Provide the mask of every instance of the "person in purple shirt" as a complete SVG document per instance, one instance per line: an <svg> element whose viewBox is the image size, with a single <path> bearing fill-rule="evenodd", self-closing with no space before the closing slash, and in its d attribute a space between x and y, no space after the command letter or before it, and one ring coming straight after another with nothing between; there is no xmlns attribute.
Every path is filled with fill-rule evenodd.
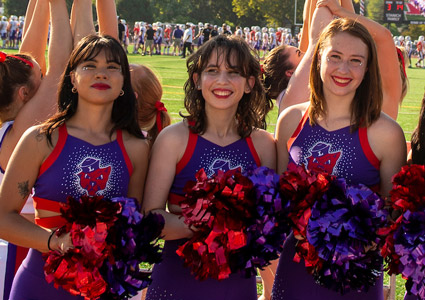
<svg viewBox="0 0 425 300"><path fill-rule="evenodd" d="M284 172L289 164L303 164L310 169L319 169L345 179L349 183L356 184L361 183L379 192L383 196L387 196L392 187L391 177L399 171L406 159L406 145L402 129L393 119L381 111L383 96L375 43L366 28L356 21L342 18L332 21L322 32L315 48L310 75L311 96L310 102L292 106L284 110L279 117L276 134L278 161L278 172ZM324 300L383 300L383 284L381 275L370 289L364 292L351 291L343 295L316 283L312 275L308 274L302 260L299 264L294 261L296 239L292 234L284 243L284 249L281 254L272 292L273 300L305 300L309 299Z"/></svg>
<svg viewBox="0 0 425 300"><path fill-rule="evenodd" d="M213 279L198 281L183 264L183 260L174 252L179 246L192 236L193 232L184 222L180 215L179 201L184 195L183 188L188 180L194 180L196 172L202 168L210 176L218 171L264 165L271 168L275 168L275 147L273 137L267 132L262 130L264 117L271 107L271 102L266 101L263 87L260 80L260 65L251 53L248 44L242 39L222 35L208 41L196 52L188 58L187 64L189 77L185 85L185 106L188 112L183 121L165 128L158 136L153 146L142 209L147 212L154 211L165 216L165 226L162 233L165 240L163 261L153 267L153 281L148 289L146 299L151 300L161 299L178 300L200 299L209 300L217 299L228 300L257 300L255 276L246 279L239 274L233 274L228 278L220 281Z"/></svg>

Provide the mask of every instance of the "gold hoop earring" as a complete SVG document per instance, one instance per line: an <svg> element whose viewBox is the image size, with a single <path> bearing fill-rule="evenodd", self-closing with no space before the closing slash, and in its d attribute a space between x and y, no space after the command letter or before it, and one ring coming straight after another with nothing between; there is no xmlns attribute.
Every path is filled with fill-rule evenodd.
<svg viewBox="0 0 425 300"><path fill-rule="evenodd" d="M77 93L77 89L74 87L71 89L72 93Z"/></svg>
<svg viewBox="0 0 425 300"><path fill-rule="evenodd" d="M122 89L119 94L121 96L125 95L124 94L124 91Z"/></svg>

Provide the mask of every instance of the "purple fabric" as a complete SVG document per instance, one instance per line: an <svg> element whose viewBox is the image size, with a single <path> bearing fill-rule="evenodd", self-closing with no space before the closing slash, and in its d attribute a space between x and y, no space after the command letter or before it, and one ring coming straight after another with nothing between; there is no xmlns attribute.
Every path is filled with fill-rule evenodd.
<svg viewBox="0 0 425 300"><path fill-rule="evenodd" d="M295 254L295 243L296 241L292 233L284 244L284 249L280 257L272 292L272 300L338 300L383 300L383 280L382 275L378 280L374 286L366 293L359 293L354 291L341 295L341 294L323 287L316 283L312 275L307 273L303 260L299 263L294 262L293 258Z"/></svg>
<svg viewBox="0 0 425 300"><path fill-rule="evenodd" d="M57 289L52 284L48 284L45 279L43 268L44 264L41 253L31 248L27 256L18 270L15 277L10 296L10 300L71 300L84 299L81 297L73 296L69 293L61 288Z"/></svg>
<svg viewBox="0 0 425 300"><path fill-rule="evenodd" d="M83 195L102 195L108 198L127 196L130 175L121 148L116 140L103 145L95 146L75 137L68 135L65 145L57 159L37 180L34 187L35 197L62 202L66 202L66 198L70 195L77 199ZM54 300L81 299L83 298L73 296L62 289L57 289L46 282L43 269L44 262L39 252L32 249L19 269L14 280L10 299L16 300L27 299Z"/></svg>
<svg viewBox="0 0 425 300"><path fill-rule="evenodd" d="M116 140L106 144L96 146L75 137L68 135L65 145L56 161L36 180L34 187L34 197L38 197L65 203L68 196L72 196L76 199L83 195L98 196L102 195L108 198L123 196L127 196L128 186L130 175L120 147Z"/></svg>
<svg viewBox="0 0 425 300"><path fill-rule="evenodd" d="M183 194L183 188L189 180L195 181L195 173L203 167L208 177L216 173L219 170L226 171L240 167L242 171L251 166L256 166L255 160L246 140L247 139L241 139L224 147L215 144L207 140L200 136L198 136L197 143L192 156L186 166L176 175L172 186L170 192L181 195Z"/></svg>
<svg viewBox="0 0 425 300"><path fill-rule="evenodd" d="M304 164L308 168L319 167L339 177L345 178L351 184L361 183L370 187L375 186L381 181L379 171L368 160L361 146L358 131L351 133L349 126L335 131L328 131L318 125L311 127L308 118L304 126L292 145L290 149L289 163ZM274 300L307 300L311 299L318 300L383 300L383 282L382 276L377 280L376 284L365 293L360 293L352 291L344 295L321 286L315 282L313 276L307 273L303 260L299 263L293 262L296 241L292 233L284 244L284 249L280 257L272 292Z"/></svg>
<svg viewBox="0 0 425 300"><path fill-rule="evenodd" d="M289 163L303 164L309 169L315 166L319 166L333 175L347 179L347 183L352 184L362 183L370 187L376 186L380 182L379 171L370 163L363 150L360 143L359 132L350 133L350 126L333 131L328 131L319 125L311 126L308 118L303 128L291 146L290 151Z"/></svg>
<svg viewBox="0 0 425 300"><path fill-rule="evenodd" d="M154 266L152 277L152 283L148 288L146 300L193 300L197 299L208 300L257 300L256 282L255 275L247 279L238 274L233 274L227 279L220 281L213 279L208 279L204 281L199 281L192 276L189 269L183 266L183 261L175 252L179 245L183 244L185 240L165 241L162 262Z"/></svg>

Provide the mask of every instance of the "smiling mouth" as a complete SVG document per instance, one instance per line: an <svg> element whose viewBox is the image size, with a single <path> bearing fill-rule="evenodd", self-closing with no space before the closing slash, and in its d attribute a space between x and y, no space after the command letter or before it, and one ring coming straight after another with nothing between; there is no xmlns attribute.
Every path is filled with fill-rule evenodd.
<svg viewBox="0 0 425 300"><path fill-rule="evenodd" d="M345 86L349 84L352 80L350 79L346 79L338 77L332 77L332 78L337 85L341 86Z"/></svg>
<svg viewBox="0 0 425 300"><path fill-rule="evenodd" d="M214 90L213 93L215 96L220 97L227 97L231 95L232 93L231 91L219 90Z"/></svg>

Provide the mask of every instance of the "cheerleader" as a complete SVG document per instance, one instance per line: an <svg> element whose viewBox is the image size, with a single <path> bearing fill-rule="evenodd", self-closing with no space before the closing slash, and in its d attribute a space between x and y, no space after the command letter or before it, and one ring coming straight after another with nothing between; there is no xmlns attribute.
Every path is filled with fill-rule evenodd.
<svg viewBox="0 0 425 300"><path fill-rule="evenodd" d="M152 277L153 281L147 292L146 300L164 299L183 300L198 299L211 300L215 299L230 300L256 300L257 296L255 277L244 278L239 274L231 274L229 278L220 281L213 279L198 281L183 264L183 260L175 253L176 249L192 236L194 228L189 228L180 216L181 210L178 204L184 195L183 188L187 181L194 180L197 171L203 168L209 176L220 170L226 171L230 169L264 165L274 169L275 162L274 141L271 135L260 128L264 126L264 117L271 108L271 103L266 101L260 78L260 65L251 53L250 48L243 39L221 35L204 44L197 52L190 56L187 62L189 77L185 85L185 106L188 112L183 121L165 128L158 137L153 147L144 199L142 207L145 212L154 211L162 214L166 220L163 232L165 243L162 263L154 266Z"/></svg>
<svg viewBox="0 0 425 300"><path fill-rule="evenodd" d="M49 20L49 1L29 1L26 18L31 23L25 32L25 39L21 46L20 53L15 55L10 55L0 52L0 150L0 182L8 165L13 151L24 132L30 127L46 119L56 111L55 99L57 94L56 88L72 47L72 39L68 16L63 1L52 1L51 5L52 21L52 30L48 54L49 66L46 74L45 53ZM0 299L8 299L14 275L26 255L28 249L9 244L5 240L0 240L1 261L0 266ZM29 220L34 220L34 210L31 196L18 211Z"/></svg>
<svg viewBox="0 0 425 300"><path fill-rule="evenodd" d="M78 298L60 288L56 288L45 280L43 268L44 263L41 253L53 250L64 253L73 247L69 234L55 235L55 229L65 224L59 213L60 203L65 202L68 196L78 198L84 195L109 197L126 196L141 200L149 147L140 131L134 109L136 99L131 86L129 68L126 54L118 41L110 37L91 35L82 39L71 55L68 65L61 80L58 102L59 112L41 126L34 127L27 131L17 148L6 172L0 191L0 236L16 244L32 248L20 268L12 286L11 299L74 299ZM22 218L17 212L33 187L37 219L35 225Z"/></svg>
<svg viewBox="0 0 425 300"><path fill-rule="evenodd" d="M387 115L381 112L382 100L382 89L375 44L367 29L356 21L342 18L332 21L322 32L314 52L310 76L311 95L310 102L292 106L282 112L278 121L277 128L278 172L284 172L289 164L303 164L308 168L319 168L346 179L348 183L354 184L361 183L379 191L381 195L386 196L392 188L391 178L405 162L406 150L404 135L399 125ZM280 259L273 288L273 299L289 299L293 300L316 299L337 300L358 299L383 300L383 285L382 275L368 291L361 292L351 291L343 295L316 283L313 277L307 273L303 260L299 263L294 262L296 239L292 234L286 241Z"/></svg>

